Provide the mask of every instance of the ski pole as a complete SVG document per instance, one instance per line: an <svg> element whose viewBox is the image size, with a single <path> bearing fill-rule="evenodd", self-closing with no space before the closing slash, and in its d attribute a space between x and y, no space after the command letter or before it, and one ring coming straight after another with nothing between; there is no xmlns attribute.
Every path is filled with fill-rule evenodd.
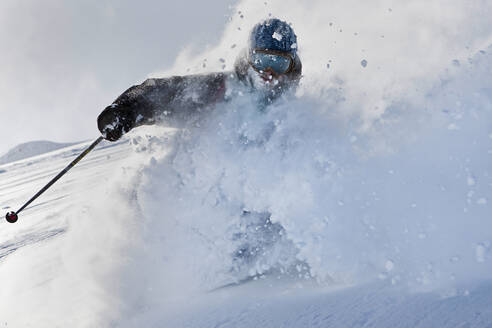
<svg viewBox="0 0 492 328"><path fill-rule="evenodd" d="M86 149L66 167L40 190L29 200L18 210L15 212L11 211L6 214L6 218L7 222L11 223L15 223L18 219L18 214L32 202L42 194L48 189L59 179L65 174L73 167L84 157L98 145L104 138L100 136Z"/></svg>

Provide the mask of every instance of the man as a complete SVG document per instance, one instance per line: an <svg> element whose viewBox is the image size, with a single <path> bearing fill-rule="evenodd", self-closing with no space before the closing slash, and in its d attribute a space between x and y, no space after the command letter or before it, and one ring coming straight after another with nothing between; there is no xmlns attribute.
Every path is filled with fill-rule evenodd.
<svg viewBox="0 0 492 328"><path fill-rule="evenodd" d="M215 103L227 101L233 89L244 88L251 93L255 92L260 97L259 106L266 106L288 90L296 87L301 77L302 65L297 53L297 38L292 28L285 22L278 19L269 19L256 25L251 32L248 49L241 54L236 61L233 72L224 72L199 75L180 76L158 79L149 79L139 85L131 87L115 100L113 104L104 109L98 117L98 127L105 139L116 142L125 133L138 126L155 123L163 120L178 123L186 122L212 107Z"/></svg>

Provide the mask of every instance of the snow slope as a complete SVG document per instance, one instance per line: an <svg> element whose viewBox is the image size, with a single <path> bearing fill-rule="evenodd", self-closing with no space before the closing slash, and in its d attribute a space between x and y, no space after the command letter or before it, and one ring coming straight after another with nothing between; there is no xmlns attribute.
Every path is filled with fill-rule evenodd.
<svg viewBox="0 0 492 328"><path fill-rule="evenodd" d="M389 284L386 278L364 283L320 282L291 273L271 272L242 283L223 285L223 281L208 275L217 267L205 265L210 258L199 260L196 256L204 254L200 248L210 251L203 240L208 236L200 234L196 226L181 226L176 222L165 222L166 215L157 218L171 229L165 232L148 217L131 216L137 212L133 205L136 200L133 188L140 183L142 171L158 165L163 143L172 141L173 131L156 129L142 136L134 136L131 143L103 144L20 216L20 221L14 225L1 221L0 277L5 283L0 291L0 316L5 326L33 326L44 327L63 326L86 327L92 326L151 327L450 327L488 327L492 322L492 289L489 282L481 280L429 292L410 291L406 286ZM82 143L63 150L2 166L7 169L0 189L3 204L18 205L90 143ZM170 239L182 239L182 249L151 249ZM207 276L209 284L205 288L193 284ZM151 258L152 264L142 260L141 256ZM158 235L164 240L146 239ZM118 203L127 198L128 204ZM131 181L117 182L123 178Z"/></svg>
<svg viewBox="0 0 492 328"><path fill-rule="evenodd" d="M248 95L234 97L229 103L217 106L204 121L176 131L154 126L136 129L123 143L101 145L45 195L23 213L17 225L1 224L0 281L7 282L0 289L0 319L10 326L153 327L491 327L492 323L492 226L490 207L492 199L492 90L492 30L490 24L490 4L483 1L426 2L346 2L337 4L315 1L307 5L286 1L255 2L241 1L219 45L195 56L185 51L177 60L173 73L221 69L224 61L228 66L244 43L248 27L270 12L291 21L298 34L305 75L299 92L260 112ZM1 205L18 206L88 144L80 145L1 166Z"/></svg>

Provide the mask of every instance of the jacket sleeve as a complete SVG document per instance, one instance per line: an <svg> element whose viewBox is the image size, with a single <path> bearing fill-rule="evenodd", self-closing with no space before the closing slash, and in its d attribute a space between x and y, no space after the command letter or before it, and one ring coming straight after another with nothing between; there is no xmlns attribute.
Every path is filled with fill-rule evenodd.
<svg viewBox="0 0 492 328"><path fill-rule="evenodd" d="M147 79L144 83L131 87L116 99L113 104L104 109L98 118L98 126L102 133L106 124L116 120L122 125L125 133L133 128L142 125L151 124L164 119L178 124L186 121L199 113L208 106L224 99L226 78L224 72L204 75L176 76L168 78L156 79Z"/></svg>

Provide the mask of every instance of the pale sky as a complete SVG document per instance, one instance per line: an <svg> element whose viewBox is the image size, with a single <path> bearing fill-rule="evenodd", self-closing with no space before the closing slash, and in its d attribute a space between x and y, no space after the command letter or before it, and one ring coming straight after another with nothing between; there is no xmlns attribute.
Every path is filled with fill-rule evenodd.
<svg viewBox="0 0 492 328"><path fill-rule="evenodd" d="M96 118L99 112L130 86L141 82L151 73L165 70L172 66L177 55L185 46L193 46L198 51L218 43L236 0L215 0L203 2L192 0L169 1L91 0L82 1L52 0L1 0L0 5L0 114L2 125L0 132L0 155L21 142L44 140L67 142L96 138L99 134L96 125Z"/></svg>

